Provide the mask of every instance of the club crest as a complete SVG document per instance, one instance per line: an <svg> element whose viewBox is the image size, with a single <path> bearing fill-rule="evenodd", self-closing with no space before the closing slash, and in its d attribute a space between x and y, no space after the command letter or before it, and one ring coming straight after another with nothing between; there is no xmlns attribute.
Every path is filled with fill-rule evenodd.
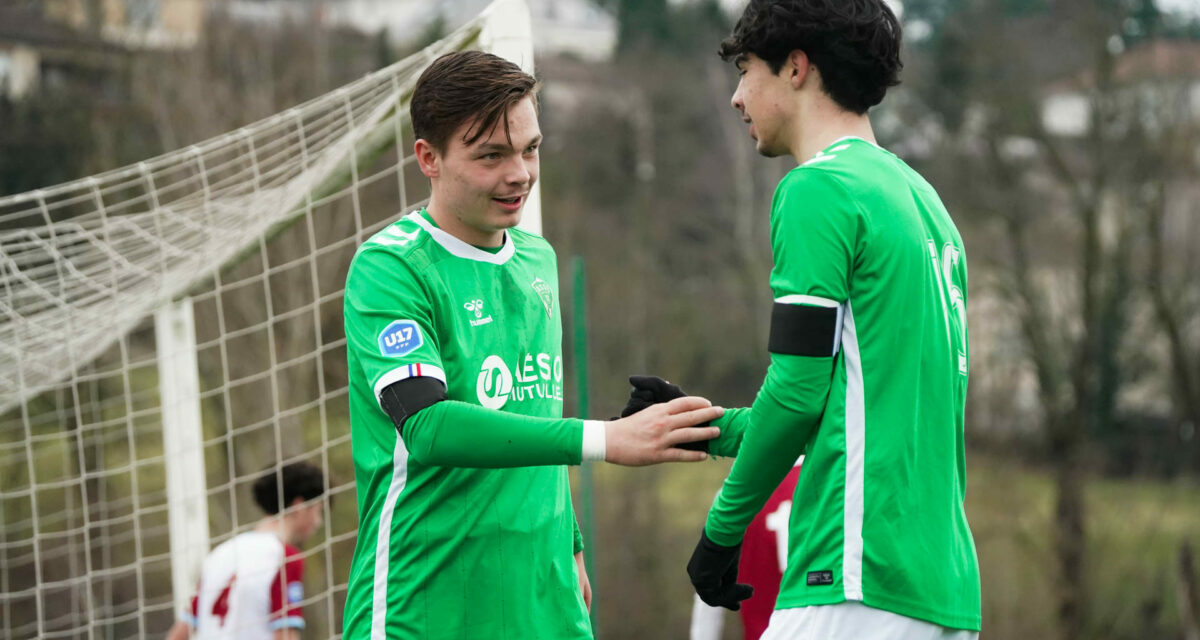
<svg viewBox="0 0 1200 640"><path fill-rule="evenodd" d="M553 291L550 285L538 276L531 284L532 287L538 295L542 302L548 317L552 318L554 305Z"/></svg>

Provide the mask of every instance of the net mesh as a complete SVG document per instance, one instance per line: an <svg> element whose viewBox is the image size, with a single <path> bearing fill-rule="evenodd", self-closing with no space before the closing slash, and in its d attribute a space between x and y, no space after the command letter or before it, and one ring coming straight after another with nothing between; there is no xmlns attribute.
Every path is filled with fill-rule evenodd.
<svg viewBox="0 0 1200 640"><path fill-rule="evenodd" d="M421 52L326 95L234 132L145 162L67 184L0 199L0 576L0 638L118 638L162 635L175 620L167 477L160 384L161 345L156 344L154 313L186 295L193 311L209 540L212 547L254 525L262 516L250 499L249 485L265 471L301 459L325 468L329 482L324 528L304 548L306 637L337 637L356 528L341 310L344 278L355 248L367 236L428 198L428 184L412 158L407 106L416 78L428 62L444 52L478 47L492 9Z"/></svg>

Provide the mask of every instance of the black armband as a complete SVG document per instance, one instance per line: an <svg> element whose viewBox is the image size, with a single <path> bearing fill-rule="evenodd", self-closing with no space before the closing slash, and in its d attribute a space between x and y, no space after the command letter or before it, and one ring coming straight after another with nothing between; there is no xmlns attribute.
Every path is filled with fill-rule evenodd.
<svg viewBox="0 0 1200 640"><path fill-rule="evenodd" d="M793 304L776 302L773 307L768 345L768 351L777 354L817 357L833 357L838 351L841 326L841 307L812 306L805 304Z"/></svg>
<svg viewBox="0 0 1200 640"><path fill-rule="evenodd" d="M379 398L381 406L401 433L405 421L414 414L447 398L445 385L436 378L422 376L418 377L409 377L389 385L380 391Z"/></svg>

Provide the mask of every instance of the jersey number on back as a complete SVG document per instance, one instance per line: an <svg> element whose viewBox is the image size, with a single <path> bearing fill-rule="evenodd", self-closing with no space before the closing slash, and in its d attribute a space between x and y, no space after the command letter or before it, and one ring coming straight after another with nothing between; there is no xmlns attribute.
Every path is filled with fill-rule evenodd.
<svg viewBox="0 0 1200 640"><path fill-rule="evenodd" d="M967 342L966 330L965 301L961 288L954 281L955 268L960 258L960 250L949 241L943 246L940 261L935 240L927 240L928 249L938 286L947 336L950 343L957 351L957 363L959 374L967 375L967 356L965 351ZM951 322L952 312L958 326L953 328ZM951 337L953 331L956 335Z"/></svg>
<svg viewBox="0 0 1200 640"><path fill-rule="evenodd" d="M779 570L781 574L786 570L788 546L788 535L789 519L792 505L792 501L788 500L780 503L777 509L765 518L765 527L775 535L777 560Z"/></svg>

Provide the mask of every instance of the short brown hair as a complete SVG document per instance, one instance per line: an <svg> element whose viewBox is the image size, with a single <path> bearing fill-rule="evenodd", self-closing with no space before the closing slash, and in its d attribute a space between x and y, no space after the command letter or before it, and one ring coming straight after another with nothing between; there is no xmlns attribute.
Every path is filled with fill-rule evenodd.
<svg viewBox="0 0 1200 640"><path fill-rule="evenodd" d="M446 53L434 61L419 77L410 103L410 114L415 136L428 142L439 151L444 151L452 133L466 122L472 123L463 136L464 145L472 144L503 122L508 137L507 109L527 97L533 97L535 108L538 82L515 64L492 54L476 51Z"/></svg>

